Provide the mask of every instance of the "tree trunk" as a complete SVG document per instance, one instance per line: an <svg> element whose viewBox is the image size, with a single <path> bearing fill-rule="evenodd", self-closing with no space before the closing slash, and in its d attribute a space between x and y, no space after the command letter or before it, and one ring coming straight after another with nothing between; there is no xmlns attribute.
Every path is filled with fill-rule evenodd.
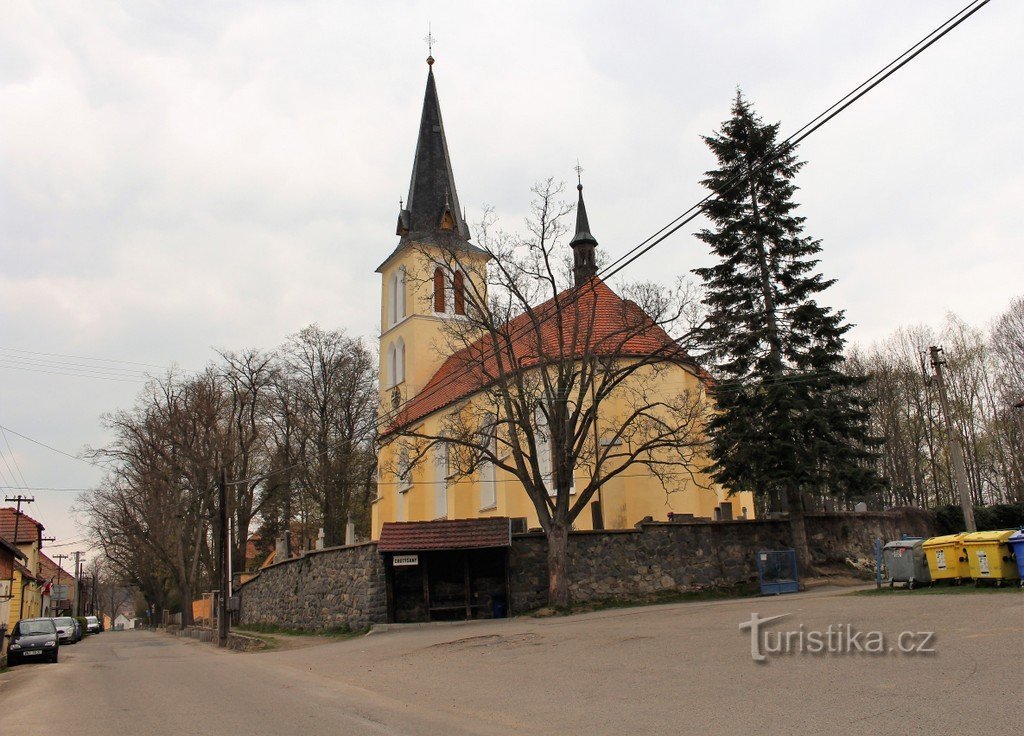
<svg viewBox="0 0 1024 736"><path fill-rule="evenodd" d="M552 526L547 530L549 589L548 605L557 608L565 608L570 604L568 582L568 524L552 522Z"/></svg>
<svg viewBox="0 0 1024 736"><path fill-rule="evenodd" d="M796 551L798 571L802 578L814 573L814 569L807 536L804 507L802 495L798 488L788 488L787 493L787 499L788 511L791 529L792 543Z"/></svg>

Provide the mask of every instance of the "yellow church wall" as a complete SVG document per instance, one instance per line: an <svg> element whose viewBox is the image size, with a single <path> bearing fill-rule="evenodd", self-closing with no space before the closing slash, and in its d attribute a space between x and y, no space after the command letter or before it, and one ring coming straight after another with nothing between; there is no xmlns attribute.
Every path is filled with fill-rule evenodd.
<svg viewBox="0 0 1024 736"><path fill-rule="evenodd" d="M531 501L516 478L499 469L495 473L495 506L486 509L482 507L482 485L477 474L448 483L447 514L436 514L435 493L438 483L432 449L411 470L412 487L404 493L397 493L397 442L381 447L380 463L381 471L377 500L372 509L372 537L377 538L384 521L421 521L439 518L476 518L490 516L526 517L529 528L539 527L539 519ZM646 516L665 521L669 512L714 518L716 509L724 502L732 503L734 519L746 508L748 518L753 516L752 494L745 493L732 496L701 473L695 472L693 478L677 474L667 488L643 465L633 464L616 477L609 479L590 502L601 500L604 528L629 528ZM689 369L673 364L667 364L659 369L646 369L636 374L632 388L627 381L623 389L603 402L601 414L605 419L606 435L622 424L618 420L629 411L639 391L673 398L688 390L703 401L703 385ZM448 408L425 418L420 429L426 434L442 434L442 427L453 408ZM585 508L573 523L576 529L585 530L593 528L592 510ZM576 487L582 488L589 482L591 470L579 466L576 470ZM694 466L704 465L703 457L694 459ZM403 505L403 514L398 514L398 503Z"/></svg>

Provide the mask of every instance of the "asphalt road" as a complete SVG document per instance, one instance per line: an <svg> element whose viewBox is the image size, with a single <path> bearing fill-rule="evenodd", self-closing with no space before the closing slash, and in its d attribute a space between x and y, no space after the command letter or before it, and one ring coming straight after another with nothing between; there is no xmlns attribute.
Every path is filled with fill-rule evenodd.
<svg viewBox="0 0 1024 736"><path fill-rule="evenodd" d="M247 654L219 651L209 645L150 632L108 632L62 650L59 665L21 665L0 676L0 733L28 736L58 733L105 736L115 733L278 736L300 733L339 734L744 734L902 734L951 733L1019 736L1020 707L1024 699L1024 593L864 597L819 591L777 598L622 609L564 618L526 619L407 629L303 648ZM831 653L771 655L760 665L751 659L750 633L737 629L754 611L763 617L790 614L766 627L768 631L799 634L834 629L884 632L887 646L896 646L899 632L936 632L924 645L934 653Z"/></svg>

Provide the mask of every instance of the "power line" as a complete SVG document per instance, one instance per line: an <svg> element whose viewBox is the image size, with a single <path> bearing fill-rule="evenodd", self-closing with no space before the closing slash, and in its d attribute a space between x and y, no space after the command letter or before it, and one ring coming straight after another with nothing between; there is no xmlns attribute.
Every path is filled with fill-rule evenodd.
<svg viewBox="0 0 1024 736"><path fill-rule="evenodd" d="M54 353L27 350L12 348L0 347L0 352L8 352L25 354L30 355L76 359L109 363L132 365L168 370L168 366L141 362L116 359L84 356L78 355Z"/></svg>
<svg viewBox="0 0 1024 736"><path fill-rule="evenodd" d="M0 425L0 430L6 431L19 437L51 451L82 463L104 470L108 470L108 468L98 463L93 462L58 449L40 441L32 438L3 425Z"/></svg>

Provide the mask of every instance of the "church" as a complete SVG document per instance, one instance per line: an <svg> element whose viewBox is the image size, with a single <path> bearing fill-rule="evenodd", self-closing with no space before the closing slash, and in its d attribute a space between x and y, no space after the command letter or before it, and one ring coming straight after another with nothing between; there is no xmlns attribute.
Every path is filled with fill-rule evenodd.
<svg viewBox="0 0 1024 736"><path fill-rule="evenodd" d="M466 321L470 302L485 303L489 268L494 268L492 252L473 244L456 189L431 56L408 196L400 208L396 232L400 242L378 267L382 285L379 383L381 396L381 425L377 496L372 505L371 535L376 541L386 523L496 518L519 520L513 527L524 531L542 526L535 505L519 478L492 461L473 462L470 472L454 473L452 449L435 441L422 453L409 452L408 436L444 437L445 427L457 427L465 407L493 401L493 372L471 369L466 355L484 356L476 367L488 363L482 341L453 347L450 334ZM579 305L577 333L585 336L581 354L614 361L649 360L651 355L660 355L645 392L700 397L702 413L713 411L705 390L711 379L637 304L618 295L598 277L595 255L597 240L592 234L580 184L574 234L571 240L574 285L551 300L556 302L570 293ZM602 484L594 483L591 475L602 465L579 461L568 472L570 490L600 485L597 492L572 522L575 530L628 529L643 520L752 518L754 505L751 493L731 494L706 476L702 440L691 470L669 483L642 463L631 466L629 472L601 474ZM622 406L611 400L597 405L591 458L623 438L611 435ZM542 350L513 346L509 357L523 376L544 369ZM536 467L546 467L547 483L553 477L551 450L540 441L529 444ZM611 340L630 319L643 327L617 343ZM532 334L538 344L549 344L548 326L542 323ZM506 329L531 328L525 314L510 320ZM552 308L546 301L528 311L539 315ZM614 350L599 347L614 342Z"/></svg>

